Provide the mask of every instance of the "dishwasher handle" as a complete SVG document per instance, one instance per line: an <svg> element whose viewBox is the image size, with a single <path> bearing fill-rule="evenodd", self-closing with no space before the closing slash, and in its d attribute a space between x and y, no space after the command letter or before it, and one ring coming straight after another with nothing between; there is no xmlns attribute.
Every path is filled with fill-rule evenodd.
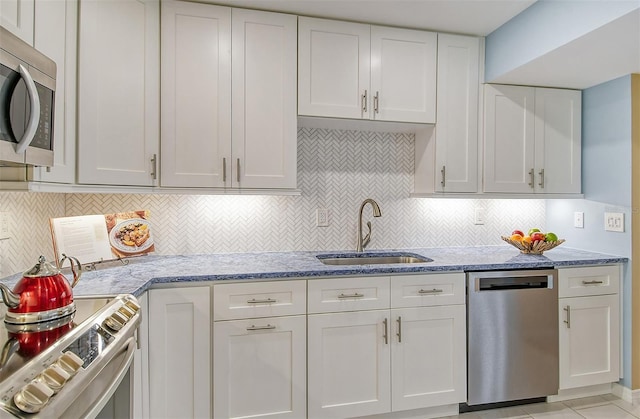
<svg viewBox="0 0 640 419"><path fill-rule="evenodd" d="M484 276L480 275L476 277L475 289L482 292L487 291L500 291L515 290L538 289L554 289L554 273L542 273L531 272L527 275L509 275L508 271L501 276L488 275Z"/></svg>

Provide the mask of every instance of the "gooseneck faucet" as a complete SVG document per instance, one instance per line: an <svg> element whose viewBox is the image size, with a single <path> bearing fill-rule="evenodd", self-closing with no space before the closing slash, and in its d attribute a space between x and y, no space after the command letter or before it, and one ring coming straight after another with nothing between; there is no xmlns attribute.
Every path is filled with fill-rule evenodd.
<svg viewBox="0 0 640 419"><path fill-rule="evenodd" d="M382 215L379 206L373 199L369 198L363 201L360 207L359 211L358 226L358 230L357 245L356 252L362 252L365 247L369 244L371 237L371 222L369 221L367 222L368 232L364 238L362 236L362 224L363 210L366 204L371 204L373 212L373 217L379 217Z"/></svg>

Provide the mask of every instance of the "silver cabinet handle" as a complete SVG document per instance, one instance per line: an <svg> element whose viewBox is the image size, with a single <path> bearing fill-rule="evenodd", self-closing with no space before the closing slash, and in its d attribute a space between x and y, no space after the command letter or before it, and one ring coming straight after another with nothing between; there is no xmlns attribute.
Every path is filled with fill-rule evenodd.
<svg viewBox="0 0 640 419"><path fill-rule="evenodd" d="M379 113L379 93L377 90L376 93L374 97L374 113Z"/></svg>
<svg viewBox="0 0 640 419"><path fill-rule="evenodd" d="M270 298L257 300L257 299L254 298L250 300L247 300L247 304L272 304L277 302L277 300Z"/></svg>
<svg viewBox="0 0 640 419"><path fill-rule="evenodd" d="M237 161L236 169L237 173L237 182L240 183L241 172L240 165L240 158L238 158Z"/></svg>
<svg viewBox="0 0 640 419"><path fill-rule="evenodd" d="M23 66L19 64L19 72L25 83L31 107L30 116L29 120L22 137L18 142L16 146L16 153L23 153L31 143L35 137L40 120L40 103L39 98L35 84L28 70Z"/></svg>
<svg viewBox="0 0 640 419"><path fill-rule="evenodd" d="M530 182L527 184L533 189L534 187L535 179L535 175L533 167L528 173L530 177Z"/></svg>
<svg viewBox="0 0 640 419"><path fill-rule="evenodd" d="M153 180L156 180L157 178L157 155L155 154L153 154L151 158L152 171L151 171L150 175Z"/></svg>
<svg viewBox="0 0 640 419"><path fill-rule="evenodd" d="M339 299L356 298L360 298L364 297L364 294L359 293L355 292L357 293L349 294L345 294L343 293L339 294L337 298Z"/></svg>
<svg viewBox="0 0 640 419"><path fill-rule="evenodd" d="M433 288L435 289L427 290L422 289L418 290L419 295L420 294L429 294L442 293L443 291L443 289L437 289Z"/></svg>
<svg viewBox="0 0 640 419"><path fill-rule="evenodd" d="M363 112L367 112L367 90L365 90L361 100L362 106L362 110Z"/></svg>
<svg viewBox="0 0 640 419"><path fill-rule="evenodd" d="M223 168L222 166L223 173L222 175L223 179L223 183L226 183L227 174L226 167L226 159L227 158L223 157L223 164L222 162Z"/></svg>
<svg viewBox="0 0 640 419"><path fill-rule="evenodd" d="M594 285L603 284L604 282L605 281L597 280L587 281L583 280L582 283L584 285Z"/></svg>
<svg viewBox="0 0 640 419"><path fill-rule="evenodd" d="M545 179L544 176L544 169L541 169L540 173L539 171L540 181L538 185L542 188L544 188Z"/></svg>
<svg viewBox="0 0 640 419"><path fill-rule="evenodd" d="M442 166L441 172L441 176L442 180L441 179L441 184L443 188L445 187L446 171L445 172L446 168L445 166Z"/></svg>
<svg viewBox="0 0 640 419"><path fill-rule="evenodd" d="M401 343L402 341L402 320L400 315L397 320L398 326L398 333L397 331L398 342Z"/></svg>
<svg viewBox="0 0 640 419"><path fill-rule="evenodd" d="M568 305L564 308L564 312L565 310L567 314L567 319L563 321L567 326L567 328L570 328L570 306Z"/></svg>
<svg viewBox="0 0 640 419"><path fill-rule="evenodd" d="M384 331L383 339L385 344L388 344L388 320L386 317L383 321Z"/></svg>
<svg viewBox="0 0 640 419"><path fill-rule="evenodd" d="M276 328L276 327L277 326L268 324L265 326L259 326L251 325L251 326L246 328L247 331L269 330L272 330Z"/></svg>

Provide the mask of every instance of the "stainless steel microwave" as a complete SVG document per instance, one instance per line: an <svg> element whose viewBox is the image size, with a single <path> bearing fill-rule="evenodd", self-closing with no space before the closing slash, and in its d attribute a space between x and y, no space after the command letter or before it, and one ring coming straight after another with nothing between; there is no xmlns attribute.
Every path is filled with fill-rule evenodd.
<svg viewBox="0 0 640 419"><path fill-rule="evenodd" d="M54 161L53 150L53 129L56 74L56 63L20 39L4 28L0 26L0 166L22 166L26 165L43 166L52 166Z"/></svg>

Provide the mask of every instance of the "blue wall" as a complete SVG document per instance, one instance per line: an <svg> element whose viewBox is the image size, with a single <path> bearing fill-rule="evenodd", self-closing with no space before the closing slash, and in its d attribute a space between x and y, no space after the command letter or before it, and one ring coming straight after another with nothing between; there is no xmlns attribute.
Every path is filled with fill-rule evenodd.
<svg viewBox="0 0 640 419"><path fill-rule="evenodd" d="M566 239L565 246L623 256L631 258L631 79L629 75L598 85L583 91L582 101L582 187L585 200L548 200L546 207L546 220L547 230L556 232L558 236ZM631 261L624 270L622 291L623 297L622 323L623 327L623 376L622 384L626 387L631 388ZM625 229L624 233L604 231L604 212L623 212L625 216ZM584 211L584 229L573 228L573 211Z"/></svg>
<svg viewBox="0 0 640 419"><path fill-rule="evenodd" d="M640 7L640 1L573 1L539 0L532 5L497 29L486 37L485 68L485 81L490 82L500 76L558 48Z"/></svg>

